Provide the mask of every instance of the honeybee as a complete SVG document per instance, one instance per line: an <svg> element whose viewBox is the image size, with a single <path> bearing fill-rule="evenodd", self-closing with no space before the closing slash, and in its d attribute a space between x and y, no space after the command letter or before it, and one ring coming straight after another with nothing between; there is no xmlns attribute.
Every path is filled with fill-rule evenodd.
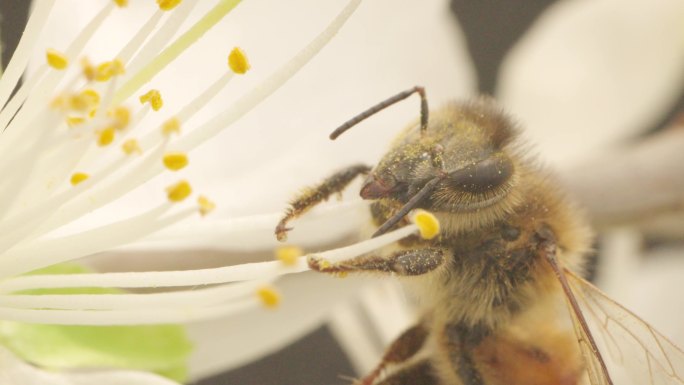
<svg viewBox="0 0 684 385"><path fill-rule="evenodd" d="M493 100L484 97L464 103L451 103L429 114L424 88L417 86L382 102L342 125L331 134L331 139L384 108L417 93L421 99L421 118L404 129L376 166L355 165L339 171L295 199L274 232L281 241L286 238L288 222L342 190L358 176L366 176L359 194L369 201L376 236L408 224L407 213L419 208L433 213L441 224L440 235L430 240L411 235L379 254L364 255L333 264L310 256L308 263L313 270L333 274L370 272L403 277L425 307L418 323L401 334L389 347L377 367L358 383L365 385L435 384L490 385L613 384L613 370L623 367L633 384L684 384L684 353L665 337L579 276L592 240L591 231L580 210L558 189L551 176L523 152L516 128Z"/></svg>

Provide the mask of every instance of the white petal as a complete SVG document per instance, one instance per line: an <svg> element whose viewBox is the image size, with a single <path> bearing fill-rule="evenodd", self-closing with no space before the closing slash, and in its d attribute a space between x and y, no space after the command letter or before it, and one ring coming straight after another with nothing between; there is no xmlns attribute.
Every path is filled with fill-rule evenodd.
<svg viewBox="0 0 684 385"><path fill-rule="evenodd" d="M669 213L674 214L684 192L684 180L680 177L684 171L684 132L680 130L669 130L633 144L605 150L595 156L588 157L573 167L567 167L560 176L568 191L572 193L589 212L594 223L599 225L652 220L661 215ZM681 232L681 228L674 224L669 232Z"/></svg>
<svg viewBox="0 0 684 385"><path fill-rule="evenodd" d="M280 349L297 340L320 325L333 306L354 297L359 289L365 286L366 281L358 278L341 279L312 273L305 273L292 277L287 277L278 281L278 289L282 294L282 301L280 307L274 310L258 309L227 318L187 325L189 336L195 344L195 350L192 354L190 362L191 378L195 379L210 376L243 365ZM292 361L303 359L300 357L291 357Z"/></svg>
<svg viewBox="0 0 684 385"><path fill-rule="evenodd" d="M543 156L556 164L572 162L589 152L594 151L604 145L649 128L667 113L680 94L684 71L684 37L680 23L684 15L684 2L677 0L596 0L558 2L545 12L509 55L501 70L499 96L514 115L518 117Z"/></svg>
<svg viewBox="0 0 684 385"><path fill-rule="evenodd" d="M373 117L334 142L328 140L328 135L334 128L363 110L392 95L418 84L426 86L430 105L434 108L450 99L467 96L474 88L471 63L448 11L447 2L443 0L421 1L374 0L365 2L329 46L286 86L236 125L235 130L209 145L198 155L219 174L232 176L231 184L221 183L214 179L218 192L219 205L241 213L255 208L277 210L304 185L314 183L339 168L358 162L375 163L387 149L389 141L407 124L418 117L419 105L416 96ZM218 162L226 153L230 153L230 161ZM316 2L310 9L319 9L322 2Z"/></svg>
<svg viewBox="0 0 684 385"><path fill-rule="evenodd" d="M7 385L87 385L95 384L102 385L178 385L177 383L150 373L120 370L106 370L77 373L44 371L26 363L13 355L11 352L0 346L0 384Z"/></svg>
<svg viewBox="0 0 684 385"><path fill-rule="evenodd" d="M218 207L236 215L254 214L281 210L289 198L304 185L313 183L338 168L359 161L373 163L386 150L389 140L410 121L417 118L419 111L417 96L376 116L336 142L332 142L326 137L335 127L380 100L418 84L426 86L431 107L435 107L450 99L467 96L474 88L472 66L445 0L411 1L374 0L363 3L342 30L318 56L280 90L253 111L213 140L190 154L190 165L186 174L195 187L216 201ZM284 2L269 0L255 0L240 4L224 23L219 24L175 63L153 80L149 86L159 88L164 96L166 113L172 112L226 70L225 57L233 46L240 45L249 56L252 68L248 73L233 80L232 84L182 129L188 131L223 109L275 70L317 33L344 5L344 1L326 2L303 0ZM103 208L88 225L110 215L137 212L152 199L161 199L164 182L156 180L110 207ZM131 27L120 21L106 24L107 30L116 38L114 31ZM197 5L197 15L211 4L203 2ZM151 127L162 118L153 116L148 119Z"/></svg>
<svg viewBox="0 0 684 385"><path fill-rule="evenodd" d="M684 346L684 331L681 326L684 322L683 302L681 294L684 289L684 283L681 278L684 265L681 247L661 247L647 252L643 251L642 239L636 228L621 228L608 231L602 239L603 256L600 260L597 283L614 299L632 311L680 346Z"/></svg>

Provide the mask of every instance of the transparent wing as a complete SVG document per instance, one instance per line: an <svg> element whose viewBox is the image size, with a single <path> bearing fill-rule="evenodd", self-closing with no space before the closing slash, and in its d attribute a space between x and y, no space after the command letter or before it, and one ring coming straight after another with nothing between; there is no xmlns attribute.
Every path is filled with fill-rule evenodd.
<svg viewBox="0 0 684 385"><path fill-rule="evenodd" d="M565 269L565 275L585 318L593 336L608 366L615 384L652 385L684 385L684 352L656 330L633 313L611 299L603 292L571 271ZM598 352L594 352L587 342L588 338L578 324L575 314L571 312L587 367L589 378L592 385L603 385L611 383L600 370ZM613 371L623 371L627 375L622 378L614 376Z"/></svg>
<svg viewBox="0 0 684 385"><path fill-rule="evenodd" d="M570 309L573 325L578 341L581 353L585 362L587 375L591 385L613 385L609 378L607 378L602 369L600 361L599 353L596 353L589 342L589 337L581 326L576 314Z"/></svg>

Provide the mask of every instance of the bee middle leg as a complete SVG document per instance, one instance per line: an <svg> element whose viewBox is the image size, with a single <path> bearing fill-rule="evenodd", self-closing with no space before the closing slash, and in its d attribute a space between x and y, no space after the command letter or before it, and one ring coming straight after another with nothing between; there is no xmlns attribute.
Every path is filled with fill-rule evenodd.
<svg viewBox="0 0 684 385"><path fill-rule="evenodd" d="M313 270L326 273L339 274L345 274L351 272L376 272L393 273L402 276L415 276L424 274L433 271L443 265L446 261L444 249L436 248L424 248L420 249L416 249L396 251L388 256L360 256L343 262L335 263L331 263L323 259L314 257L310 257L308 261L309 267Z"/></svg>
<svg viewBox="0 0 684 385"><path fill-rule="evenodd" d="M441 382L435 374L432 364L426 360L410 366L402 368L377 384L378 385L441 385Z"/></svg>
<svg viewBox="0 0 684 385"><path fill-rule="evenodd" d="M392 343L385 352L380 362L373 371L364 377L364 378L355 384L359 385L372 385L385 369L389 365L399 364L413 357L423 346L428 336L429 332L424 323L419 323L406 330L398 337Z"/></svg>

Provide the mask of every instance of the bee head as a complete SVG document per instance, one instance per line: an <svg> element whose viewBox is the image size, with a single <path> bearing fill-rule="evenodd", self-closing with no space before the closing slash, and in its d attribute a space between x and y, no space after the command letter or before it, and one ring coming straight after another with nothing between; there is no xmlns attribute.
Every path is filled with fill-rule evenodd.
<svg viewBox="0 0 684 385"><path fill-rule="evenodd" d="M468 213L491 209L496 217L509 205L505 203L516 183L515 162L508 156L515 151L510 147L517 133L508 119L490 98L480 98L465 104L451 103L428 117L428 107L423 87L414 87L372 107L337 128L330 136L332 140L353 126L385 108L417 92L421 98L421 120L411 125L395 140L390 150L370 173L359 192L362 198L371 200L386 199L403 206L376 231L375 236L383 233L398 223L411 209L421 208L435 212ZM510 198L509 203L516 199Z"/></svg>
<svg viewBox="0 0 684 385"><path fill-rule="evenodd" d="M360 192L363 199L392 199L405 204L422 192L423 196L414 206L434 211L462 212L478 210L497 203L507 195L512 186L515 167L508 153L508 146L516 135L511 123L489 99L479 99L466 104L450 104L432 114L428 127L423 131L419 130L416 124L411 125L399 136L394 145L367 177ZM429 192L424 190L427 186L431 188Z"/></svg>

